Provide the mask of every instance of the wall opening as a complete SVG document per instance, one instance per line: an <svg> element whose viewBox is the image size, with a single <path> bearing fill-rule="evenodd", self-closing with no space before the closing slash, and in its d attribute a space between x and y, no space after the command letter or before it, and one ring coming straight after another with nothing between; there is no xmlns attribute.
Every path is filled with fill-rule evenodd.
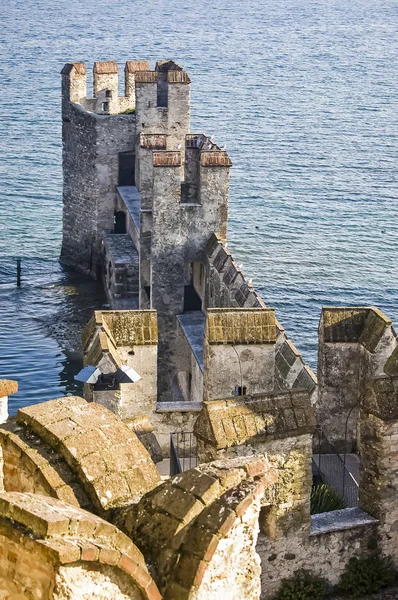
<svg viewBox="0 0 398 600"><path fill-rule="evenodd" d="M157 107L168 107L168 71L158 72L157 85Z"/></svg>
<svg viewBox="0 0 398 600"><path fill-rule="evenodd" d="M247 387L245 386L235 386L234 391L234 395L237 396L245 396L247 393Z"/></svg>
<svg viewBox="0 0 398 600"><path fill-rule="evenodd" d="M135 186L135 152L127 152L119 153L119 167L118 186Z"/></svg>
<svg viewBox="0 0 398 600"><path fill-rule="evenodd" d="M202 310L202 301L200 297L197 293L192 283L184 286L184 305L183 312L198 311Z"/></svg>
<svg viewBox="0 0 398 600"><path fill-rule="evenodd" d="M114 216L114 233L117 234L123 234L127 232L126 229L126 214L122 211L115 211Z"/></svg>
<svg viewBox="0 0 398 600"><path fill-rule="evenodd" d="M109 102L102 102L101 106L102 110L102 112L107 113L109 112Z"/></svg>

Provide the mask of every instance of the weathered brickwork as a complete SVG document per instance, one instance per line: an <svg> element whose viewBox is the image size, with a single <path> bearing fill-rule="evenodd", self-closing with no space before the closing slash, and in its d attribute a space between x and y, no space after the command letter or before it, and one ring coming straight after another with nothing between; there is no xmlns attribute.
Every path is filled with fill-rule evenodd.
<svg viewBox="0 0 398 600"><path fill-rule="evenodd" d="M275 472L264 458L256 459L250 458L231 461L219 461L182 474L166 482L144 497L136 507L121 509L115 513L115 521L135 542L142 551L148 563L153 566L152 573L165 599L174 600L211 598L217 588L226 594L236 593L231 598L238 598L244 589L249 599L259 598L259 559L255 550L260 499L276 480ZM231 566L227 577L215 584L227 556Z"/></svg>
<svg viewBox="0 0 398 600"><path fill-rule="evenodd" d="M54 452L52 448L39 437L23 425L16 423L14 418L0 428L0 442L3 458L3 486L5 491L30 492L54 497L75 506L79 506L88 510L93 510L93 506L87 496L79 479L74 473L60 454Z"/></svg>
<svg viewBox="0 0 398 600"><path fill-rule="evenodd" d="M14 599L32 598L36 600L69 600L83 599L94 593L94 598L114 600L162 600L157 587L150 575L142 555L136 546L114 526L91 514L57 500L33 494L5 493L0 496L0 535L1 545L0 568L0 589Z"/></svg>
<svg viewBox="0 0 398 600"><path fill-rule="evenodd" d="M18 412L17 421L38 437L62 458L79 481L85 493L81 500L75 496L79 503L87 496L95 513L103 515L110 509L130 501L138 501L145 492L158 484L159 476L150 456L133 431L124 424L111 412L96 403L89 404L81 398L67 397L22 409ZM62 487L61 479L46 467L46 474ZM64 476L64 483L68 482L69 470ZM59 498L59 493L56 486L54 492Z"/></svg>

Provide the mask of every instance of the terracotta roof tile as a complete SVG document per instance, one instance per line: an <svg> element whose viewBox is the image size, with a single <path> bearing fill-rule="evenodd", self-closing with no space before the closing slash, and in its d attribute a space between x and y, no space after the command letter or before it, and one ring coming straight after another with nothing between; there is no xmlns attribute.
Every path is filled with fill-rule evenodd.
<svg viewBox="0 0 398 600"><path fill-rule="evenodd" d="M111 74L118 73L118 66L116 62L114 61L111 61L107 62L95 62L94 65L94 73L99 74Z"/></svg>

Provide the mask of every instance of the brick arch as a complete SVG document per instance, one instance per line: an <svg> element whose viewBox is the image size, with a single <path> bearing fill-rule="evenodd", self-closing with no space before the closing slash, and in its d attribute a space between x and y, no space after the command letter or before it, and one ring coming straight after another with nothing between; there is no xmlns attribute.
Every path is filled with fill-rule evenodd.
<svg viewBox="0 0 398 600"><path fill-rule="evenodd" d="M0 441L4 454L4 486L7 491L34 492L54 497L104 516L111 509L127 503L136 502L159 482L160 477L150 456L134 432L113 413L101 405L87 402L82 398L70 396L20 409L16 420L0 428Z"/></svg>
<svg viewBox="0 0 398 600"><path fill-rule="evenodd" d="M161 595L146 566L144 558L132 541L114 526L92 514L52 498L41 497L35 494L3 493L0 497L0 537L4 560L0 564L0 578L2 589L7 589L14 600L28 596L42 600L59 599L79 600L79 589L87 591L88 586L100 588L106 584L103 598L111 597L117 600L161 600Z"/></svg>
<svg viewBox="0 0 398 600"><path fill-rule="evenodd" d="M5 491L14 492L29 492L57 498L74 506L79 506L88 510L92 510L91 504L78 479L73 473L65 461L37 436L22 426L16 423L15 419L11 419L0 428L0 448L2 452L3 476L3 487Z"/></svg>
<svg viewBox="0 0 398 600"><path fill-rule="evenodd" d="M249 457L219 461L198 467L169 480L144 496L136 507L122 509L115 517L115 521L134 541L143 553L148 564L152 564L152 574L166 600L210 598L201 587L208 569L212 570L214 558L217 554L220 541L234 535L233 531L240 527L247 511L254 510L253 526L248 528L248 535L255 539L257 535L257 523L260 506L260 499L276 480L276 473L264 457L258 458ZM246 555L248 562L257 560L253 541ZM259 571L256 576L259 582Z"/></svg>

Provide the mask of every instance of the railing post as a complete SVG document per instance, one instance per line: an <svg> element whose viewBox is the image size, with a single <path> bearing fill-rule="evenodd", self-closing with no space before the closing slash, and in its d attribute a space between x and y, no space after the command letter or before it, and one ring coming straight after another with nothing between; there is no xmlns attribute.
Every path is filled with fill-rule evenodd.
<svg viewBox="0 0 398 600"><path fill-rule="evenodd" d="M322 437L322 430L323 429L319 428L319 443L318 462L318 466L319 474L321 474L321 455Z"/></svg>
<svg viewBox="0 0 398 600"><path fill-rule="evenodd" d="M21 286L21 258L17 258L17 287L20 288Z"/></svg>

